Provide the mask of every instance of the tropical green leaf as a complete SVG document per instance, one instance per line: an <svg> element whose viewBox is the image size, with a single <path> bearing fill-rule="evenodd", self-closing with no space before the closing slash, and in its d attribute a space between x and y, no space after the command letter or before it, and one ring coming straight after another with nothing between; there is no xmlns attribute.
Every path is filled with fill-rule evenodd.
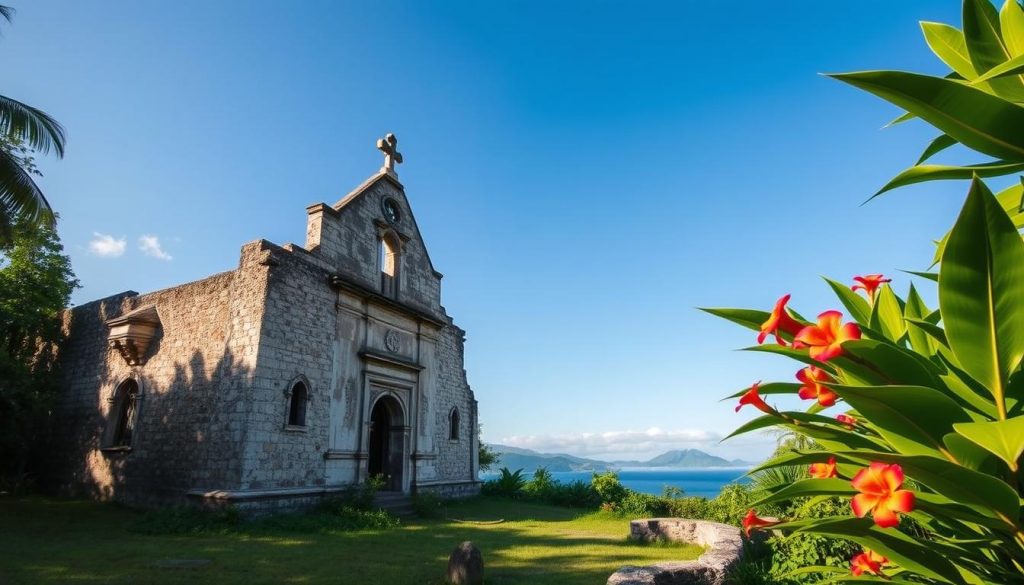
<svg viewBox="0 0 1024 585"><path fill-rule="evenodd" d="M942 259L939 283L939 301L949 345L962 368L991 392L998 408L1005 418L1004 392L1010 373L1018 367L1024 354L1024 243L1009 218L983 183L975 178L960 215L950 234Z"/></svg>
<svg viewBox="0 0 1024 585"><path fill-rule="evenodd" d="M960 422L971 422L962 407L941 391L923 386L896 386L864 387L833 385L832 389L872 423L885 440L895 449L904 454L947 457L943 437L953 430L952 424Z"/></svg>
<svg viewBox="0 0 1024 585"><path fill-rule="evenodd" d="M36 151L44 154L53 149L58 157L63 157L65 144L65 130L56 120L43 111L10 98L0 95L0 134L16 137Z"/></svg>
<svg viewBox="0 0 1024 585"><path fill-rule="evenodd" d="M1019 75L1024 73L1024 55L1018 55L1011 59L993 67L983 75L979 76L971 81L971 85L979 86L984 84L989 81L1013 75Z"/></svg>
<svg viewBox="0 0 1024 585"><path fill-rule="evenodd" d="M1016 417L1005 420L986 422L959 423L954 425L954 430L959 434L1005 461L1012 471L1016 472L1018 468L1018 461L1024 449L1024 417Z"/></svg>
<svg viewBox="0 0 1024 585"><path fill-rule="evenodd" d="M790 383L773 382L769 383L759 384L758 395L797 394L802 384L796 383ZM744 395L750 389L748 387L737 392L722 399L724 401L738 398Z"/></svg>
<svg viewBox="0 0 1024 585"><path fill-rule="evenodd" d="M901 172L878 190L872 198L893 189L917 183L936 180L965 179L970 179L975 175L983 178L1001 176L1017 172L1024 171L1024 162L1016 161L1001 161L965 166L955 166L920 164L909 168Z"/></svg>
<svg viewBox="0 0 1024 585"><path fill-rule="evenodd" d="M837 519L822 519L796 529L796 532L805 532L851 540L886 557L901 567L915 572L943 583L964 584L955 566L947 560L946 556L935 552L939 547L938 543L931 542L927 546L896 530L881 529L874 525L872 520L867 518L839 518Z"/></svg>
<svg viewBox="0 0 1024 585"><path fill-rule="evenodd" d="M913 319L922 320L930 312L914 286L911 283L903 314L906 325L906 333L912 349L917 353L928 356L934 355L938 351L930 334L919 325L913 325Z"/></svg>
<svg viewBox="0 0 1024 585"><path fill-rule="evenodd" d="M906 321L912 326L908 328L908 333L912 333L916 331L923 332L935 340L944 345L948 346L948 342L944 330L939 326L928 322L922 319L906 317Z"/></svg>
<svg viewBox="0 0 1024 585"><path fill-rule="evenodd" d="M1016 0L1006 0L1003 5L999 13L1000 27L1005 46L1013 57L1024 55L1024 12Z"/></svg>
<svg viewBox="0 0 1024 585"><path fill-rule="evenodd" d="M845 370L855 366L860 377L867 377L866 372L872 372L881 383L889 385L917 385L933 387L939 384L939 367L925 358L905 348L883 340L869 339L862 339L845 342L842 347L847 355L831 360Z"/></svg>
<svg viewBox="0 0 1024 585"><path fill-rule="evenodd" d="M973 442L961 435L954 432L944 436L943 441L947 448L962 465L977 470L981 470L990 467L988 464L993 460L990 453Z"/></svg>
<svg viewBox="0 0 1024 585"><path fill-rule="evenodd" d="M0 148L0 213L0 220L8 229L16 215L22 215L32 221L41 221L52 227L56 221L48 201L31 176L13 155L4 149Z"/></svg>
<svg viewBox="0 0 1024 585"><path fill-rule="evenodd" d="M1021 229L1024 225L1024 208L1021 204L1024 197L1024 185L1020 184L1016 184L1005 189L996 194L996 199L1010 218L1016 228Z"/></svg>
<svg viewBox="0 0 1024 585"><path fill-rule="evenodd" d="M702 311L725 319L756 331L760 331L761 326L770 316L770 312L751 309L723 308L698 308Z"/></svg>
<svg viewBox="0 0 1024 585"><path fill-rule="evenodd" d="M863 325L869 325L870 321L871 308L868 302L865 298L854 291L848 286L828 278L824 277L825 281L832 289L840 301L850 314L854 320Z"/></svg>
<svg viewBox="0 0 1024 585"><path fill-rule="evenodd" d="M906 331L906 326L903 319L903 309L901 300L897 298L889 285L883 285L877 290L875 302L871 308L870 326L873 330L881 331L886 338L895 343L899 343Z"/></svg>
<svg viewBox="0 0 1024 585"><path fill-rule="evenodd" d="M910 274L936 282L938 281L938 274L936 273L916 271L902 271Z"/></svg>
<svg viewBox="0 0 1024 585"><path fill-rule="evenodd" d="M953 362L953 356L944 351L940 351L937 355L940 363L947 369L947 373L941 377L947 389L957 395L965 407L983 415L988 419L997 417L997 411L991 399L991 392Z"/></svg>
<svg viewBox="0 0 1024 585"><path fill-rule="evenodd" d="M1007 61L1013 56L1004 43L1001 33L998 13L989 0L963 0L963 30L969 56L976 72L982 74ZM988 80L997 95L1013 101L1024 100L1024 84L1019 76Z"/></svg>
<svg viewBox="0 0 1024 585"><path fill-rule="evenodd" d="M971 80L977 78L977 72L970 59L963 33L959 29L943 23L929 22L921 22L920 25L927 44L934 54L951 69L966 79Z"/></svg>
<svg viewBox="0 0 1024 585"><path fill-rule="evenodd" d="M916 165L920 165L927 160L939 152L957 144L956 140L943 133L931 141L916 163Z"/></svg>
<svg viewBox="0 0 1024 585"><path fill-rule="evenodd" d="M874 94L920 117L964 145L987 155L1011 161L1024 159L1024 108L1000 98L952 80L906 72L890 71L868 71L833 75L834 78Z"/></svg>

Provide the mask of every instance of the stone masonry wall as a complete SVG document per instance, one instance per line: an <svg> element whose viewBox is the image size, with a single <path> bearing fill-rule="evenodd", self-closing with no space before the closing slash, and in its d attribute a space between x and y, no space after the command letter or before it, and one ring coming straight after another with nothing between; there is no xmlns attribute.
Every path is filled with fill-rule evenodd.
<svg viewBox="0 0 1024 585"><path fill-rule="evenodd" d="M473 394L468 384L464 367L464 331L451 323L440 332L437 350L438 377L437 390L437 405L435 427L435 443L438 447L439 454L437 463L439 480L476 480L473 459L476 448L477 435L474 425ZM460 415L459 440L450 440L449 415L453 407L457 407Z"/></svg>
<svg viewBox="0 0 1024 585"><path fill-rule="evenodd" d="M324 485L324 452L328 445L330 401L334 382L332 374L337 312L335 308L336 294L328 285L328 270L314 262L305 251L299 248L288 250L271 245L266 302L258 360L254 377L250 439L245 455L245 469L242 480L244 489L268 489ZM305 428L286 427L290 401L287 393L295 381L302 379L309 385Z"/></svg>
<svg viewBox="0 0 1024 585"><path fill-rule="evenodd" d="M379 257L380 236L378 226L388 226L407 238L403 245L399 273L400 282L398 300L414 308L440 318L440 276L434 270L403 190L396 186L390 179L382 177L373 181L356 195L343 200L333 207L321 206L311 207L305 248L332 267L346 279L370 290L379 290L381 286L381 269ZM382 202L387 198L393 199L398 205L400 217L393 225L386 222L382 209Z"/></svg>
<svg viewBox="0 0 1024 585"><path fill-rule="evenodd" d="M243 246L239 269L191 283L143 295L130 292L82 305L64 313L65 342L60 357L63 390L57 407L53 451L47 475L50 484L64 491L135 503L179 501L188 489L206 487L221 489L237 486L242 472L241 446L246 441L247 393L258 344L263 285L260 242ZM162 324L142 366L129 366L116 351L108 348L106 320L155 303ZM130 451L101 451L110 422L113 395L119 384L130 377L136 379L141 389Z"/></svg>

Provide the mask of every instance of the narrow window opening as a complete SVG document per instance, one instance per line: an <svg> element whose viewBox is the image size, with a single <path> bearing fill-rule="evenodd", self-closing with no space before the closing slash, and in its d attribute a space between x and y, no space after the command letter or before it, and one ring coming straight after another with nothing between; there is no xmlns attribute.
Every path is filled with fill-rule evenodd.
<svg viewBox="0 0 1024 585"><path fill-rule="evenodd" d="M115 393L114 408L116 419L110 443L110 447L130 447L134 430L137 407L138 391L138 383L134 380L127 380L120 385Z"/></svg>
<svg viewBox="0 0 1024 585"><path fill-rule="evenodd" d="M453 409L450 415L450 429L449 440L459 440L459 433L460 419L458 409L457 409Z"/></svg>
<svg viewBox="0 0 1024 585"><path fill-rule="evenodd" d="M382 294L390 298L397 298L398 266L399 258L398 251L398 247L391 237L385 236L380 239L379 260L381 271L381 284Z"/></svg>
<svg viewBox="0 0 1024 585"><path fill-rule="evenodd" d="M295 383L291 390L288 421L288 426L306 426L306 408L308 400L308 391L305 384L301 381Z"/></svg>

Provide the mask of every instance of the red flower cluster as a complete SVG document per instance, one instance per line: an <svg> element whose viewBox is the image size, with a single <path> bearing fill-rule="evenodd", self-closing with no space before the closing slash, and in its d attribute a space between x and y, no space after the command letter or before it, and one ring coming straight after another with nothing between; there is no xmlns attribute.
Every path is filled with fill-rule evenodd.
<svg viewBox="0 0 1024 585"><path fill-rule="evenodd" d="M805 326L791 317L786 307L791 295L787 294L779 299L769 317L761 326L757 341L762 344L768 335L774 335L780 345L787 346L786 342L781 336L780 331L793 337L793 348L808 348L811 358L824 362L842 354L841 344L846 341L861 338L861 331L855 323L841 324L842 314L837 311L825 311L819 315L817 323Z"/></svg>
<svg viewBox="0 0 1024 585"><path fill-rule="evenodd" d="M742 525L746 536L750 537L750 531L753 529L768 527L779 524L782 522L764 519L758 517L753 509L749 509L742 521Z"/></svg>
<svg viewBox="0 0 1024 585"><path fill-rule="evenodd" d="M851 565L852 575L859 576L866 572L870 572L884 577L882 570L882 565L888 563L888 559L885 557L868 549L864 549L863 552L856 555L852 558Z"/></svg>
<svg viewBox="0 0 1024 585"><path fill-rule="evenodd" d="M850 288L855 292L859 289L864 290L869 299L873 299L877 290L882 284L891 282L891 278L883 278L883 274L872 274L864 276L856 276L852 279L858 282Z"/></svg>
<svg viewBox="0 0 1024 585"><path fill-rule="evenodd" d="M837 477L836 465L836 461L835 457L830 457L826 463L814 463L809 466L809 473L812 478L821 479L833 478Z"/></svg>
<svg viewBox="0 0 1024 585"><path fill-rule="evenodd" d="M760 382L756 382L751 387L740 399L734 411L738 412L743 406L748 404L768 414L775 414L778 412L768 405L759 395L759 388Z"/></svg>
<svg viewBox="0 0 1024 585"><path fill-rule="evenodd" d="M799 397L805 400L816 399L819 404L824 407L834 406L837 396L832 390L822 384L825 382L832 382L834 381L828 373L821 369L815 366L809 366L799 371L796 375L797 380L804 384L799 390Z"/></svg>
<svg viewBox="0 0 1024 585"><path fill-rule="evenodd" d="M854 488L861 492L853 497L851 504L853 512L860 518L873 511L873 518L876 524L883 528L895 527L900 523L896 512L910 513L914 508L915 496L913 492L900 489L905 479L900 465L875 462L861 471L851 481Z"/></svg>
<svg viewBox="0 0 1024 585"><path fill-rule="evenodd" d="M857 419L855 417L844 414L836 415L836 420L845 426L847 429L852 430L854 429L857 423Z"/></svg>

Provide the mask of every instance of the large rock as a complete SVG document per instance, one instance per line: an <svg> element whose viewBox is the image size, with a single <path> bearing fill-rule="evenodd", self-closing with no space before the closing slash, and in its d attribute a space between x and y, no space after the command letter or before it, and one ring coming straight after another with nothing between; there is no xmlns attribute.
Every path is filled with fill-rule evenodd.
<svg viewBox="0 0 1024 585"><path fill-rule="evenodd" d="M454 585L482 585L483 579L484 566L481 552L471 541L465 541L455 548L450 556L448 565L447 576L448 581Z"/></svg>

